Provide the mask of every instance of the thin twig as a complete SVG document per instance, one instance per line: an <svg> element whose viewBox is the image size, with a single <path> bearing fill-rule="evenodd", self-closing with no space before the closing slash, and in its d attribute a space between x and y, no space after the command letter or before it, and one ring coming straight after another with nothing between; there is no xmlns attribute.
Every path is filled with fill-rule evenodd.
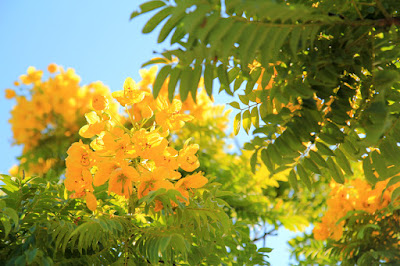
<svg viewBox="0 0 400 266"><path fill-rule="evenodd" d="M382 12L386 19L391 20L392 18L392 17L383 6L380 0L375 0L377 6L380 11Z"/></svg>
<svg viewBox="0 0 400 266"><path fill-rule="evenodd" d="M354 7L357 13L361 20L365 20L364 19L362 15L355 2L353 1L355 0L351 0Z"/></svg>

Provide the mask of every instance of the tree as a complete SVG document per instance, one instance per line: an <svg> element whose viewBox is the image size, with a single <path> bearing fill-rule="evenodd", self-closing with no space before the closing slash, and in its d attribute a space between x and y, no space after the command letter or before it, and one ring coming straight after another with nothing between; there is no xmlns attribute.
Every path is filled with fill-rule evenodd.
<svg viewBox="0 0 400 266"><path fill-rule="evenodd" d="M127 77L123 90L114 92L111 97L109 89L99 82L80 86L78 77L71 68L67 70L53 64L49 66L50 78L42 81L43 71L30 67L27 74L20 77L20 82L16 82L19 92L9 89L5 96L11 99L16 98L17 104L12 111L10 120L16 142L24 146L20 166L11 168L10 175L1 175L0 221L1 244L0 261L8 265L32 264L36 265L67 264L75 263L92 264L142 265L163 263L168 265L230 262L234 261L238 264L267 264L265 255L270 249L260 249L251 241L246 215L240 214L233 223L235 209L226 203L233 192L221 190L222 184L213 181L224 159L221 155L226 135L222 132L227 122L227 113L220 107L214 105L205 92L199 93L198 104L188 101L182 103L177 97L170 104L166 97L168 83L164 84L160 97L156 101L151 93L156 68L141 71L142 80L138 83ZM202 145L201 152L209 155L208 164L200 164L196 154L200 147L191 142L199 140ZM125 113L118 114L117 105L113 98L125 107ZM233 176L229 168L224 176ZM232 160L238 160L239 155L231 155ZM243 169L241 175L251 172ZM219 156L210 156L218 151Z"/></svg>
<svg viewBox="0 0 400 266"><path fill-rule="evenodd" d="M173 97L176 85L183 100L190 95L196 100L197 81L203 76L206 90L209 95L213 94L214 80L218 79L220 86L219 91L225 90L231 96L237 95L241 103L234 101L229 104L238 110L234 123L235 133L242 127L247 133L253 126L255 138L244 146L253 153L249 161L254 172L262 163L272 175L287 171L287 177L293 188L297 188L298 178L310 190L315 189L315 182L331 178L341 185L347 180L352 179L357 168L362 167L360 175L378 190L384 181L384 189L392 190L390 201L387 206L389 215L398 216L399 177L400 167L398 159L400 154L399 100L399 20L398 15L400 5L399 1L301 1L226 0L184 1L149 1L141 5L139 10L132 13L131 18L152 11L156 12L144 26L143 33L150 33L159 25L158 43L170 39L171 49L160 53L160 57L143 64L164 63L157 75L154 91L155 98L164 79L170 78L169 96ZM382 252L373 247L359 248L353 243L342 258L350 263L379 263L398 260L398 254L393 248ZM359 229L351 228L354 224L363 225L357 214L352 213L344 219L351 235ZM365 239L362 233L358 239Z"/></svg>

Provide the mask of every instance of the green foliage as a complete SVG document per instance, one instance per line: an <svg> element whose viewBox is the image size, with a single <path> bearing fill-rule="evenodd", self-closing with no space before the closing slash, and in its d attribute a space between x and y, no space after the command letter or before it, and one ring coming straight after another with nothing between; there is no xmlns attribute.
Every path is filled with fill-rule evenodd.
<svg viewBox="0 0 400 266"><path fill-rule="evenodd" d="M176 200L177 192L162 189L148 194L138 202L131 202L125 206L119 198L102 193L96 195L103 203L102 211L92 214L81 200L69 198L62 183L31 177L13 177L2 175L3 184L1 189L4 193L0 199L0 218L2 222L0 228L0 261L7 265L31 264L36 265L50 265L54 264L69 265L74 263L83 264L117 264L142 265L162 263L170 265L177 264L190 265L203 263L212 264L237 259L239 264L258 265L266 264L263 250L259 251L251 242L246 224L240 223L233 224L222 207L228 207L225 202L216 195L224 193L219 190L220 185L216 183L209 183L206 189L197 192L196 199L187 206ZM164 205L163 212L153 212L155 200L160 200ZM175 201L179 205L174 207L169 203Z"/></svg>
<svg viewBox="0 0 400 266"><path fill-rule="evenodd" d="M160 79L164 80L176 70L183 73L177 79L181 95L186 95L190 89L185 82L203 73L207 93L213 94L213 80L218 79L221 89L232 95L245 84L244 93L238 96L244 108L236 101L230 104L239 111L234 120L234 134L238 133L241 127L247 132L254 126L253 134L260 134L264 142L255 146L256 155L252 159L252 166L260 159L268 168L272 175L290 168L294 170L291 174L292 183L297 175L309 189L315 174L333 178L336 182L343 183L345 178L353 174L352 162L363 161L365 177L373 184L400 173L400 166L392 160L399 151L400 129L398 125L400 107L397 103L400 95L398 61L399 48L398 13L400 6L396 1L376 1L368 4L363 1L336 1L329 3L315 1L211 0L207 1L166 1L149 21L164 25L159 34L158 42L163 42L170 33L173 48L161 53L169 70L160 72ZM278 71L270 88L266 87L273 71L271 65ZM256 67L250 65L255 59L260 65Z"/></svg>

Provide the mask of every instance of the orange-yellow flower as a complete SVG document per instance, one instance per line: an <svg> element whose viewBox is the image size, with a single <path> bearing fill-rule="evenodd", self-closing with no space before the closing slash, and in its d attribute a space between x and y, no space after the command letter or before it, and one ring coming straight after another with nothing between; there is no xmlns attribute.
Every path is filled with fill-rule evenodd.
<svg viewBox="0 0 400 266"><path fill-rule="evenodd" d="M174 185L170 182L164 179L168 177L163 174L163 173L165 169L157 168L152 172L147 172L143 173L141 177L141 181L140 185L138 189L138 198L142 198L142 197L147 195L150 191L155 191L161 188L164 188L168 190L174 188Z"/></svg>
<svg viewBox="0 0 400 266"><path fill-rule="evenodd" d="M94 162L94 158L92 156L92 152L89 147L88 145L84 144L80 141L81 142L76 142L71 145L67 152L68 156L66 160L66 166L71 169L74 168L79 168L81 167L86 168L91 168Z"/></svg>
<svg viewBox="0 0 400 266"><path fill-rule="evenodd" d="M95 175L94 174L93 184L94 186L98 186L102 185L109 180L110 176L112 172L120 167L120 163L117 162L112 160L113 161L109 160L111 161L107 161L101 162L101 163L98 167L98 169Z"/></svg>
<svg viewBox="0 0 400 266"><path fill-rule="evenodd" d="M112 93L112 96L123 106L130 105L141 102L144 98L145 96L145 92L140 90L132 78L128 77L125 81L123 86L123 90L117 91Z"/></svg>
<svg viewBox="0 0 400 266"><path fill-rule="evenodd" d="M36 68L31 66L29 67L28 68L27 73L26 75L22 75L20 76L20 80L21 80L23 84L30 85L28 84L34 83L38 81L40 81L41 77L42 77L43 71L39 70L36 70Z"/></svg>
<svg viewBox="0 0 400 266"><path fill-rule="evenodd" d="M49 63L47 70L48 68L49 73L55 73L57 71L58 67L56 64L52 63L50 65Z"/></svg>
<svg viewBox="0 0 400 266"><path fill-rule="evenodd" d="M93 193L89 192L87 193L86 194L86 199L85 197L87 207L92 211L95 211L97 208L97 200Z"/></svg>
<svg viewBox="0 0 400 266"><path fill-rule="evenodd" d="M170 105L168 99L161 96L157 98L157 107L160 112L157 112L155 117L156 119L156 123L161 126L165 130L178 130L184 126L185 122L192 120L193 116L181 113L182 106L182 102L178 99L174 99Z"/></svg>
<svg viewBox="0 0 400 266"><path fill-rule="evenodd" d="M131 142L130 137L129 135L125 133L121 136L115 138L110 132L106 132L103 137L103 141L106 149L116 154L116 158L120 159L123 158L129 157L133 157L133 145Z"/></svg>
<svg viewBox="0 0 400 266"><path fill-rule="evenodd" d="M92 106L95 110L100 111L105 110L107 108L108 104L108 99L103 95L99 94L95 94L93 97L92 102Z"/></svg>
<svg viewBox="0 0 400 266"><path fill-rule="evenodd" d="M179 155L178 160L180 167L184 170L188 172L192 172L200 166L200 164L196 155L195 155L199 149L199 145L197 144L192 144L188 145L186 141L184 148L179 151Z"/></svg>
<svg viewBox="0 0 400 266"><path fill-rule="evenodd" d="M78 193L86 191L93 191L92 183L93 179L91 174L89 170L84 168L67 168L66 173L66 178L64 182L66 189L70 191L74 191Z"/></svg>
<svg viewBox="0 0 400 266"><path fill-rule="evenodd" d="M133 188L133 182L139 181L139 174L136 170L136 169L130 166L126 166L124 165L119 168L115 169L111 174L109 180L109 191L116 193L116 194L125 196L127 199L131 195Z"/></svg>
<svg viewBox="0 0 400 266"><path fill-rule="evenodd" d="M10 89L5 89L5 96L7 99L11 99L15 97L16 96L16 92L14 90Z"/></svg>
<svg viewBox="0 0 400 266"><path fill-rule="evenodd" d="M85 114L86 119L88 123L88 125L84 125L79 131L79 135L85 138L91 138L96 135L100 135L105 129L107 121L101 121L100 117L94 111Z"/></svg>

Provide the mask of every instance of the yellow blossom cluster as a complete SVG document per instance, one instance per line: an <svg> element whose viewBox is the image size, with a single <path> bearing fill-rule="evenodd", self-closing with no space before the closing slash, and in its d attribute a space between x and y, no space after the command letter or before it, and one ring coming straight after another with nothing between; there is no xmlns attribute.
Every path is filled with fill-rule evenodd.
<svg viewBox="0 0 400 266"><path fill-rule="evenodd" d="M38 70L33 67L29 67L26 74L20 76L19 81L13 82L17 89L6 89L5 93L6 99L11 99L15 98L16 103L11 112L11 117L9 121L11 125L15 144L19 145L23 145L23 154L33 150L45 136L61 137L68 137L75 134L79 130L81 117L90 110L90 103L87 99L97 94L107 94L110 90L100 82L96 82L83 86L79 86L80 78L73 69L69 68L65 71L62 67L51 63L48 67L48 71L50 75L48 79L44 81L42 80L43 70ZM49 169L53 161L40 158L36 165L29 165L29 172L34 173L42 173ZM116 109L117 105L115 104L111 108Z"/></svg>
<svg viewBox="0 0 400 266"><path fill-rule="evenodd" d="M152 92L152 88L157 72L157 66L154 66L149 69L143 69L139 71L142 80L137 83L138 90L141 92L141 101L129 107L128 111L130 115L135 121L139 121L144 118L148 118L152 116L152 111L160 107L165 111L156 116L157 123L164 118L164 114L176 112L176 105L170 107L167 103L168 95L168 90L169 78L165 81L159 93L160 98L154 99ZM196 96L196 102L194 102L190 92L187 99L181 104L178 105L182 113L189 114L195 118L193 122L204 125L218 117L224 117L224 119L218 121L218 126L221 130L225 130L228 123L228 113L222 115L224 106L213 105L213 100L208 96L204 89L203 79L201 79L198 85L200 89ZM170 119L171 124L166 128L173 131L181 128L181 126L174 124L174 119ZM122 93L123 92L114 92L113 95L122 105L125 103L118 100ZM180 100L179 94L177 95L174 100Z"/></svg>
<svg viewBox="0 0 400 266"><path fill-rule="evenodd" d="M181 150L177 150L171 146L167 139L170 130L178 130L188 121L193 120L192 116L184 113L182 109L182 102L178 99L169 102L165 95L159 95L154 104L143 104L150 97L150 93L144 89L144 82L153 82L150 78L144 77L141 85L136 83L130 78L126 79L122 89L111 94L126 110L139 110L141 114L128 111L131 125L126 126L125 119L108 108L108 100L106 95L95 95L92 101L93 111L85 115L87 122L78 132L82 137L91 139L90 145L85 144L81 141L73 143L67 151L66 166L67 166L64 184L68 190L74 192L70 197L79 198L84 198L89 209L93 211L97 209L97 200L93 192L96 187L107 184L108 192L129 198L134 195L141 199L150 192L163 188L167 190L174 189L180 192L183 198L177 198L182 202L189 203L190 194L192 190L203 186L209 181L199 172L190 174L182 177L179 168L187 172L194 172L200 165L196 154L200 147L196 144L190 144L188 139ZM160 201L156 201L155 212L160 210L164 207Z"/></svg>
<svg viewBox="0 0 400 266"><path fill-rule="evenodd" d="M89 110L89 103L86 99L97 93L106 94L110 90L99 82L92 83L84 87L79 86L80 78L71 67L65 71L62 67L51 64L48 68L53 75L47 81L42 81L43 70L37 70L33 67L29 67L26 75L21 75L17 84L32 85L32 88L25 88L25 95L17 95L14 90L9 89L6 92L6 97L11 95L16 98L17 103L11 112L12 118L8 121L11 123L15 141L16 144L23 144L25 149L29 149L36 145L45 131L56 126L60 126L64 129L66 134L76 131L76 127L79 127L76 122L78 117L80 117ZM62 125L58 125L61 121Z"/></svg>
<svg viewBox="0 0 400 266"><path fill-rule="evenodd" d="M316 224L313 230L314 238L317 240L325 240L329 238L337 241L342 237L345 224L344 220L338 223L339 219L345 216L348 212L357 210L364 211L376 217L377 221L380 219L380 210L388 206L391 201L391 195L393 190L400 185L400 184L391 186L386 189L388 181L382 181L377 183L374 188L363 179L358 178L358 179L351 180L345 184L331 183L331 188L330 197L327 202L328 208L327 212L324 215L321 223Z"/></svg>

